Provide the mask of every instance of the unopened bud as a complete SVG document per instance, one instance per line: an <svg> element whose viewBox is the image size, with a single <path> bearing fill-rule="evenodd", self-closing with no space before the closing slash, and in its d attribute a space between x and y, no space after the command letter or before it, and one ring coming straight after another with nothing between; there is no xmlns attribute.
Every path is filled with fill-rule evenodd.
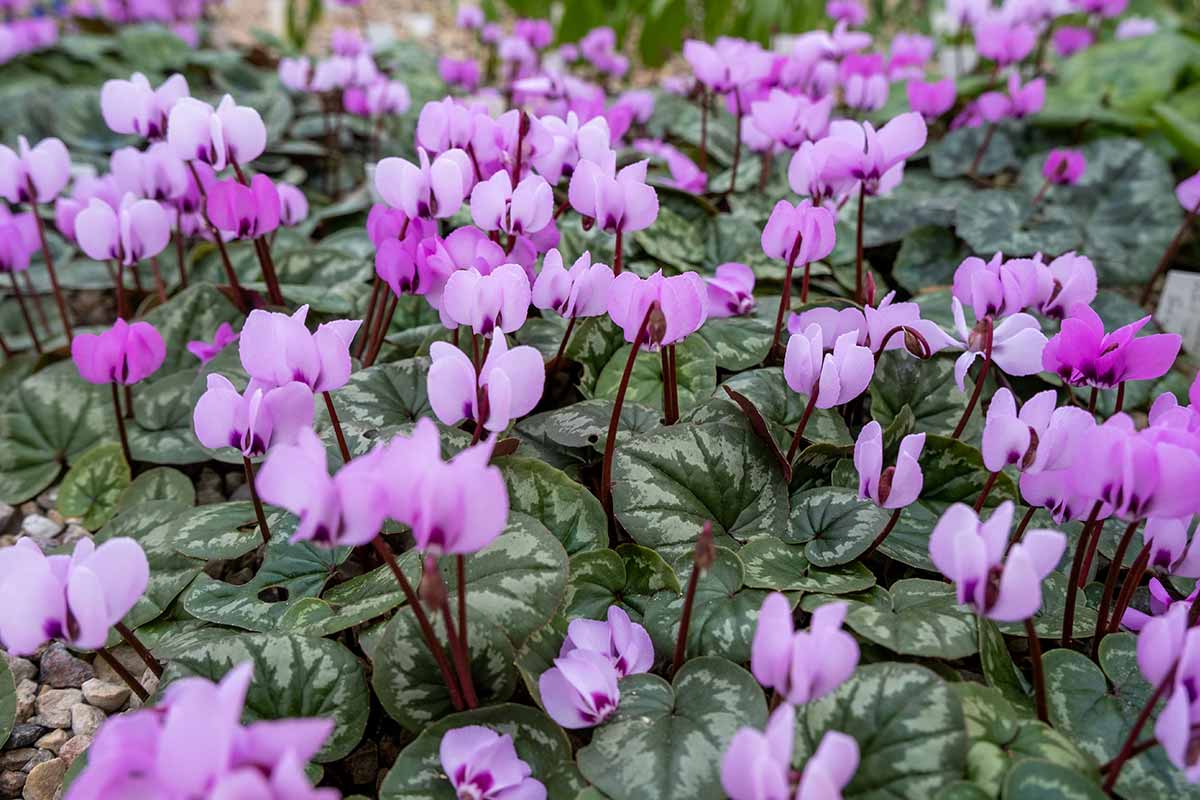
<svg viewBox="0 0 1200 800"><path fill-rule="evenodd" d="M907 351L917 358L924 359L930 357L923 342L911 329L905 328L903 332L905 346Z"/></svg>
<svg viewBox="0 0 1200 800"><path fill-rule="evenodd" d="M595 218L586 216L581 217L581 224L582 230L586 232L591 230L595 222Z"/></svg>
<svg viewBox="0 0 1200 800"><path fill-rule="evenodd" d="M667 319L656 302L651 307L648 313L647 323L647 340L650 345L657 346L661 344L666 335L667 329Z"/></svg>
<svg viewBox="0 0 1200 800"><path fill-rule="evenodd" d="M695 568L702 571L707 571L715 563L716 551L711 521L706 521L702 529L695 548L694 559Z"/></svg>
<svg viewBox="0 0 1200 800"><path fill-rule="evenodd" d="M1021 470L1027 470L1032 466L1037 457L1039 442L1039 438L1035 429L1031 426L1029 427L1030 439L1030 444L1021 461Z"/></svg>
<svg viewBox="0 0 1200 800"><path fill-rule="evenodd" d="M531 125L531 121L529 115L523 110L519 110L519 135L522 137L526 136L529 132Z"/></svg>
<svg viewBox="0 0 1200 800"><path fill-rule="evenodd" d="M448 596L445 584L433 557L427 557L424 562L422 578L418 590L419 597L422 604L429 608L435 609L439 608L447 602Z"/></svg>

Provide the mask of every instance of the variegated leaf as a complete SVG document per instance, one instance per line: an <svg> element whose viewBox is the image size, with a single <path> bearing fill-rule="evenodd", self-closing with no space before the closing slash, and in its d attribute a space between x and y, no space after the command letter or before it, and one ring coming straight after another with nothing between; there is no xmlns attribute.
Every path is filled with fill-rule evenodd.
<svg viewBox="0 0 1200 800"><path fill-rule="evenodd" d="M819 592L832 595L859 592L870 588L875 582L875 576L859 561L832 568L817 568L806 558L804 545L790 545L773 536L760 536L751 540L738 553L744 565L746 586L756 588L789 591Z"/></svg>

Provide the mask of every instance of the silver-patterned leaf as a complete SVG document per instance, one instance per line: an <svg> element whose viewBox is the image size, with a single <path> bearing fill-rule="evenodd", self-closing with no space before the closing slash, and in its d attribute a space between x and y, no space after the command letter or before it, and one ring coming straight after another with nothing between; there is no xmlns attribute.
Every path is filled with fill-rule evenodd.
<svg viewBox="0 0 1200 800"><path fill-rule="evenodd" d="M868 500L859 499L856 492L845 488L831 486L801 491L792 496L789 529L780 537L789 544L804 544L805 557L816 566L831 567L852 562L867 549L886 526L891 513Z"/></svg>
<svg viewBox="0 0 1200 800"><path fill-rule="evenodd" d="M240 317L238 311L226 297L211 284L193 284L146 314L145 321L153 325L163 337L167 347L166 357L157 374L161 376L169 376L182 369L196 367L196 358L185 348L188 342L194 340L211 341L214 333L222 322L235 323Z"/></svg>
<svg viewBox="0 0 1200 800"><path fill-rule="evenodd" d="M542 523L563 545L569 556L588 550L605 548L608 544L608 523L603 508L593 494L561 471L537 459L514 456L496 459L494 463L501 468L507 485L511 510L529 515Z"/></svg>
<svg viewBox="0 0 1200 800"><path fill-rule="evenodd" d="M262 537L258 529L256 515L252 501L232 501L201 506L182 516L172 544L181 553L188 556L209 560L224 560L236 558L252 551L262 543Z"/></svg>
<svg viewBox="0 0 1200 800"><path fill-rule="evenodd" d="M121 446L113 441L96 445L81 456L69 470L60 485L57 500L58 511L65 517L80 517L84 527L94 531L107 522L115 512L119 498L131 482L130 465L126 463Z"/></svg>
<svg viewBox="0 0 1200 800"><path fill-rule="evenodd" d="M790 545L773 536L760 536L749 541L739 552L745 571L745 584L750 587L783 591L817 592L834 595L863 591L874 585L875 578L868 568L857 562L830 568L817 568L806 558L804 545Z"/></svg>
<svg viewBox="0 0 1200 800"><path fill-rule="evenodd" d="M764 368L741 373L722 383L753 402L767 424L781 450L785 453L789 449L795 429L803 413L807 398L792 391L785 382L781 368ZM842 418L833 410L817 409L811 416L804 435L807 441L848 448L853 442ZM710 402L690 416L692 422L707 422L732 417L743 418L743 413L724 391L718 390Z"/></svg>
<svg viewBox="0 0 1200 800"><path fill-rule="evenodd" d="M714 352L703 339L693 335L676 345L676 372L679 406L683 413L707 400L715 389L717 365ZM661 352L642 351L637 355L626 393L626 399L656 409L662 409L663 373ZM624 345L614 353L601 370L595 388L596 398L615 399L630 352L630 345Z"/></svg>
<svg viewBox="0 0 1200 800"><path fill-rule="evenodd" d="M118 500L117 507L118 512L129 510L141 503L159 500L173 501L185 506L192 506L195 502L195 489L190 478L180 471L167 467L157 467L142 473L127 487Z"/></svg>

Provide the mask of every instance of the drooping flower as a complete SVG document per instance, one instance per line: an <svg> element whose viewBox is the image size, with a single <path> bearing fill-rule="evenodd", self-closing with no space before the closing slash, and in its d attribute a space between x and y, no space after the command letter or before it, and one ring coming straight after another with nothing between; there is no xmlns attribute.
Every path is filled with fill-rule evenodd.
<svg viewBox="0 0 1200 800"><path fill-rule="evenodd" d="M460 349L446 342L433 342L430 347L432 362L428 375L427 388L430 404L442 424L454 426L468 418L482 423L484 428L494 432L503 432L512 421L530 413L541 399L544 387L545 367L541 353L533 346L523 345L509 349L504 333L494 336L486 359L478 373L468 356Z"/></svg>
<svg viewBox="0 0 1200 800"><path fill-rule="evenodd" d="M601 164L584 158L579 161L572 175L568 190L568 197L573 209L585 218L591 219L604 230L611 232L633 232L649 227L657 217L659 207L656 190L646 183L648 160L639 161L616 171L616 154L610 151Z"/></svg>
<svg viewBox="0 0 1200 800"><path fill-rule="evenodd" d="M31 147L25 137L21 136L18 140L18 150L14 151L6 146L0 144L0 196L12 204L27 202L47 203L54 200L66 185L70 176L71 161L68 151L62 141L56 138L46 138Z"/></svg>
<svg viewBox="0 0 1200 800"><path fill-rule="evenodd" d="M222 375L214 373L207 376L207 389L197 402L192 419L197 438L206 448L215 449L232 446L249 458L263 455L275 444L293 444L300 430L311 427L313 418L313 394L306 384L294 382L271 388L249 385L244 393L239 393L230 381Z"/></svg>
<svg viewBox="0 0 1200 800"><path fill-rule="evenodd" d="M162 337L151 323L142 321L129 323L119 317L110 329L99 334L83 333L75 335L71 345L72 358L81 376L87 381L94 384L117 383L123 385L135 384L157 371L165 359L166 347Z"/></svg>
<svg viewBox="0 0 1200 800"><path fill-rule="evenodd" d="M1175 194L1179 203L1186 212L1200 212L1200 170L1196 173L1180 182L1176 187Z"/></svg>
<svg viewBox="0 0 1200 800"><path fill-rule="evenodd" d="M882 508L891 509L904 508L917 500L923 487L923 474L918 460L925 444L925 433L909 434L901 441L895 466L883 467L883 431L879 422L872 420L861 431L854 448L854 463L859 475L859 498L870 499Z"/></svg>
<svg viewBox="0 0 1200 800"><path fill-rule="evenodd" d="M1048 345L1036 319L1026 313L1016 313L993 325L992 331L991 356L993 363L1007 374L1017 376L1032 375L1042 371L1043 349ZM952 339L950 346L964 351L955 362L955 378L960 391L965 391L965 377L972 363L978 358L984 357L987 346L986 321L981 321L973 328L968 328L962 304L956 296L951 300L957 338Z"/></svg>
<svg viewBox="0 0 1200 800"><path fill-rule="evenodd" d="M87 208L80 211L74 222L75 233L80 246L88 256L99 261L116 261L125 266L131 266L146 258L153 257L164 250L170 239L171 228L169 218L160 204L152 200L138 200L131 194L126 194L119 209L114 209L102 200L92 199Z"/></svg>
<svg viewBox="0 0 1200 800"><path fill-rule="evenodd" d="M129 80L111 79L101 86L100 101L101 112L107 126L116 133L137 135L151 140L160 139L167 135L169 113L178 100L189 96L189 87L184 76L177 73L170 76L156 89L152 87L145 75L139 72L133 74Z"/></svg>
<svg viewBox="0 0 1200 800"><path fill-rule="evenodd" d="M1153 19L1145 17L1135 17L1131 16L1125 18L1118 24L1114 33L1114 39L1121 40L1150 36L1158 32L1158 23Z"/></svg>
<svg viewBox="0 0 1200 800"><path fill-rule="evenodd" d="M827 257L836 245L835 218L829 210L807 199L794 206L785 200L777 201L762 232L761 243L765 254L769 257L791 261L795 264L802 265Z"/></svg>
<svg viewBox="0 0 1200 800"><path fill-rule="evenodd" d="M1167 613L1171 608L1177 604L1189 609L1194 602L1200 597L1200 585L1193 589L1191 593L1185 598L1176 601L1158 578L1151 578L1148 584L1150 613L1148 614L1138 609L1131 607L1124 611L1121 622L1122 626L1134 632L1140 632L1153 619Z"/></svg>
<svg viewBox="0 0 1200 800"><path fill-rule="evenodd" d="M307 218L309 211L307 198L302 190L294 185L279 181L276 185L280 202L280 220L283 225L291 227L303 222Z"/></svg>
<svg viewBox="0 0 1200 800"><path fill-rule="evenodd" d="M796 631L793 624L791 606L784 595L775 591L765 598L759 613L751 651L751 671L760 684L776 691L788 702L798 704L810 702L833 692L852 675L859 661L859 647L853 636L841 628L849 605L840 601L827 603L814 610L809 630Z"/></svg>
<svg viewBox="0 0 1200 800"><path fill-rule="evenodd" d="M424 148L418 148L419 163L415 165L402 158L394 157L385 158L378 163L375 174L375 187L381 198L391 206L402 211L410 218L420 217L441 219L453 216L461 207L474 184L473 169L467 152L456 148L441 153L431 162Z"/></svg>
<svg viewBox="0 0 1200 800"><path fill-rule="evenodd" d="M362 322L358 320L337 320L321 324L313 334L304 326L309 306L303 305L291 315L257 309L251 311L241 333L239 347L242 366L250 376L266 386L278 386L293 381L304 383L315 393L335 390L346 384L352 369L349 347Z"/></svg>
<svg viewBox="0 0 1200 800"><path fill-rule="evenodd" d="M1005 19L1000 14L993 14L975 24L973 31L976 49L980 56L992 60L1002 67L1019 62L1032 52L1037 40L1037 33L1032 26L1024 23L1014 23Z"/></svg>
<svg viewBox="0 0 1200 800"><path fill-rule="evenodd" d="M525 177L514 189L508 171L499 171L490 178L477 184L471 193L470 203L472 219L479 228L486 231L503 231L512 236L536 234L551 223L554 209L553 190L543 177L536 175Z"/></svg>
<svg viewBox="0 0 1200 800"><path fill-rule="evenodd" d="M1014 622L1029 619L1041 606L1041 583L1057 566L1066 547L1066 537L1057 531L1042 529L1027 529L1022 539L1006 551L1013 514L1013 502L1005 500L984 523L971 508L959 502L950 506L938 521L930 537L929 552L934 565L955 584L958 602L969 606L978 614L997 621Z"/></svg>
<svg viewBox="0 0 1200 800"><path fill-rule="evenodd" d="M252 178L249 187L234 179L221 180L208 187L207 213L210 220L219 229L240 238L256 238L276 230L280 224L282 207L280 194L273 181L265 175L257 174Z"/></svg>
<svg viewBox="0 0 1200 800"><path fill-rule="evenodd" d="M149 578L149 565L140 545L131 538L113 538L98 546L86 537L78 541L72 554L47 556L33 540L28 537L18 540L14 546L0 549L0 588L6 599L0 611L0 641L14 657L31 654L48 639L60 639L78 648L91 650L104 646L111 626L120 621L145 591Z"/></svg>
<svg viewBox="0 0 1200 800"><path fill-rule="evenodd" d="M730 741L722 757L721 768L721 786L731 800L793 800L791 768L795 730L795 712L792 705L784 703L771 714L764 733L750 727L741 727Z"/></svg>
<svg viewBox="0 0 1200 800"><path fill-rule="evenodd" d="M652 306L656 306L662 317L661 325L651 324L642 348L655 351L661 346L677 343L699 329L707 318L707 291L703 279L693 271L670 277L664 277L660 269L644 280L632 272L625 272L615 278L609 292L609 314L614 324L622 328L626 342L633 343Z"/></svg>
<svg viewBox="0 0 1200 800"><path fill-rule="evenodd" d="M1096 298L1098 283L1095 267L1089 258L1070 251L1054 259L1047 267L1050 277L1048 291L1044 290L1030 298L1032 304L1040 313L1055 319L1062 319L1070 308L1078 303L1089 304ZM1046 285L1039 281L1039 288Z"/></svg>
<svg viewBox="0 0 1200 800"><path fill-rule="evenodd" d="M784 376L790 388L797 393L810 397L816 392L815 407L820 408L832 408L843 404L859 396L869 385L874 373L875 360L870 349L856 344L857 334L850 331L837 337L831 353L824 352L824 336L819 325L813 323L803 332L792 334L788 341L784 362Z"/></svg>
<svg viewBox="0 0 1200 800"><path fill-rule="evenodd" d="M823 173L833 180L850 180L860 184L868 195L886 195L902 181L905 161L925 145L927 129L923 116L916 112L908 112L895 117L877 131L867 122L838 121L830 126L830 135L837 145L829 152Z"/></svg>
<svg viewBox="0 0 1200 800"><path fill-rule="evenodd" d="M230 164L246 165L261 155L266 145L266 128L258 111L251 107L237 105L231 96L226 94L216 109L207 103L190 97L179 98L170 111L167 135L167 140L184 161L198 161L212 166L218 172Z"/></svg>
<svg viewBox="0 0 1200 800"><path fill-rule="evenodd" d="M1194 698L1194 688L1200 677L1200 629L1188 627L1189 612L1187 603L1174 603L1163 615L1155 617L1146 623L1138 637L1136 650L1139 668L1151 686L1157 687L1169 678L1167 702L1158 715L1154 728L1155 737L1162 746L1172 764L1183 771L1189 783L1200 781L1200 766L1195 729L1200 717Z"/></svg>
<svg viewBox="0 0 1200 800"><path fill-rule="evenodd" d="M1068 316L1063 320L1060 332L1049 340L1043 353L1043 368L1057 374L1071 386L1089 386L1107 389L1126 381L1155 379L1166 373L1174 362L1182 345L1182 339L1178 334L1164 333L1138 337L1138 333L1151 319L1149 315L1106 334L1102 318L1085 303L1075 303L1070 309Z"/></svg>
<svg viewBox="0 0 1200 800"><path fill-rule="evenodd" d="M228 322L222 322L215 332L211 343L203 340L193 340L188 342L187 347L188 351L198 358L203 366L214 358L229 344L237 340L239 336Z"/></svg>
<svg viewBox="0 0 1200 800"><path fill-rule="evenodd" d="M708 299L708 317L713 318L720 318L749 315L755 307L753 292L755 284L755 276L753 270L743 263L727 262L716 267L715 276L705 279Z"/></svg>
<svg viewBox="0 0 1200 800"><path fill-rule="evenodd" d="M1082 152L1078 150L1058 148L1050 151L1043 165L1043 177L1051 183L1059 185L1076 185L1086 170L1086 160Z"/></svg>
<svg viewBox="0 0 1200 800"><path fill-rule="evenodd" d="M477 334L491 337L497 329L503 333L513 333L525 323L532 295L529 279L524 269L516 264L503 264L486 275L473 268L458 270L452 273L446 282L441 301L443 316L454 325L468 325Z"/></svg>
<svg viewBox="0 0 1200 800"><path fill-rule="evenodd" d="M541 782L531 777L532 771L528 764L518 757L511 734L502 735L484 726L472 725L449 730L443 735L439 748L439 755L441 766L457 796L474 800L547 800L547 790Z"/></svg>
<svg viewBox="0 0 1200 800"><path fill-rule="evenodd" d="M559 657L566 657L571 651L580 649L593 651L607 656L611 659L619 677L648 672L653 666L655 655L651 638L642 625L632 622L626 612L614 603L608 608L606 621L602 621L580 618L571 621L559 653Z"/></svg>
<svg viewBox="0 0 1200 800"><path fill-rule="evenodd" d="M555 658L553 667L543 672L539 678L539 689L543 704L550 717L563 727L569 729L581 729L596 726L615 714L620 701L617 670L608 655L584 649L575 649L563 657Z"/></svg>
<svg viewBox="0 0 1200 800"><path fill-rule="evenodd" d="M907 82L906 87L906 92L911 110L922 114L927 122L934 120L951 109L954 105L956 98L956 87L953 79L947 78L940 81L927 82L919 79L914 79Z"/></svg>
<svg viewBox="0 0 1200 800"><path fill-rule="evenodd" d="M586 251L578 258L569 271L565 269L560 252L553 247L544 258L541 270L533 284L531 298L534 306L543 310L552 310L567 319L598 316L608 311L609 292L614 278L612 271L607 265L591 262L590 252Z"/></svg>
<svg viewBox="0 0 1200 800"><path fill-rule="evenodd" d="M827 133L834 98L832 94L815 101L802 94L792 94L780 89L772 89L765 98L750 103L750 115L746 118L752 120L756 129L783 148L791 149L798 148L804 141L817 141Z"/></svg>
<svg viewBox="0 0 1200 800"><path fill-rule="evenodd" d="M1094 42L1094 34L1090 28L1082 26L1064 26L1055 30L1053 36L1053 43L1055 50L1060 57L1066 58L1091 46Z"/></svg>
<svg viewBox="0 0 1200 800"><path fill-rule="evenodd" d="M1011 465L1021 473L1065 469L1073 456L1073 444L1081 432L1091 427L1091 416L1082 409L1071 407L1056 408L1056 391L1048 390L1038 393L1025 402L1018 414L1013 393L1006 387L1001 387L993 396L987 411L982 438L983 461L989 471L998 472Z"/></svg>

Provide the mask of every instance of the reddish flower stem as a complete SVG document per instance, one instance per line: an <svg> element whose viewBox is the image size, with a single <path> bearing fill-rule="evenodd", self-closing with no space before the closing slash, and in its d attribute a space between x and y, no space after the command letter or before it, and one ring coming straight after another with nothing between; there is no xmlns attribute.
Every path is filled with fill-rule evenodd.
<svg viewBox="0 0 1200 800"><path fill-rule="evenodd" d="M557 372L563 362L567 346L574 327L576 323L576 317L569 318L568 324L555 356L547 365L547 377L551 376Z"/></svg>
<svg viewBox="0 0 1200 800"><path fill-rule="evenodd" d="M1147 570L1150 556L1150 544L1146 543L1141 549L1124 582L1112 615L1108 622L1106 633L1110 634L1118 631L1124 614L1131 604L1133 596Z"/></svg>
<svg viewBox="0 0 1200 800"><path fill-rule="evenodd" d="M768 353L774 353L780 345L780 340L786 314L790 311L791 289L793 270L802 242L802 236L798 234L793 244L787 261L783 286L771 347ZM806 277L807 275L807 263L806 265Z"/></svg>
<svg viewBox="0 0 1200 800"><path fill-rule="evenodd" d="M675 381L675 363L672 357L673 345L661 347L660 353L663 382L663 408L665 421L669 425L675 424L678 420L679 416L677 388Z"/></svg>
<svg viewBox="0 0 1200 800"><path fill-rule="evenodd" d="M984 362L976 381L967 406L953 432L951 438L957 440L962 434L979 399L986 378L991 366L994 335L994 323L991 317L985 317L986 327L984 335Z"/></svg>
<svg viewBox="0 0 1200 800"><path fill-rule="evenodd" d="M1032 617L1024 619L1024 625L1028 643L1033 675L1033 684L1036 710L1038 718L1041 722L1048 724L1049 720L1045 690L1045 681L1042 660L1042 652L1039 638L1036 631Z"/></svg>
<svg viewBox="0 0 1200 800"><path fill-rule="evenodd" d="M1125 384L1123 381L1118 384L1116 398L1114 408L1114 414L1119 413L1122 411L1124 405L1125 395Z"/></svg>
<svg viewBox="0 0 1200 800"><path fill-rule="evenodd" d="M27 181L27 187L30 199L29 201L35 222L43 255L47 268L63 328L69 344L73 341L73 331L63 293L59 283L52 255L47 240L43 223L36 200L37 193L31 178Z"/></svg>
<svg viewBox="0 0 1200 800"><path fill-rule="evenodd" d="M241 313L246 313L248 309L244 290L232 265L223 239L220 232L212 222L208 215L207 208L207 193L197 171L192 162L187 163L195 184L201 197L200 209L202 218L206 225L218 249L226 277L234 296L235 305Z"/></svg>
<svg viewBox="0 0 1200 800"><path fill-rule="evenodd" d="M653 302L647 310L635 336L615 399L606 440L602 469L600 489L600 500L610 518L613 514L611 497L612 465L621 412L635 362L641 347L646 341L651 316L657 308L657 304Z"/></svg>
<svg viewBox="0 0 1200 800"><path fill-rule="evenodd" d="M24 270L22 274L25 286L25 291L31 299L31 303L36 313L40 326L49 333L52 333L49 323L40 295L35 289L28 270Z"/></svg>
<svg viewBox="0 0 1200 800"><path fill-rule="evenodd" d="M120 406L119 393L116 382L110 383L113 408L123 453L126 463L132 468L134 462L132 458L128 442L124 418Z"/></svg>
<svg viewBox="0 0 1200 800"><path fill-rule="evenodd" d="M819 393L819 383L815 382L812 388L812 392L799 422L788 451L786 459L789 465L793 463L805 430L811 416L815 408Z"/></svg>
<svg viewBox="0 0 1200 800"><path fill-rule="evenodd" d="M1000 474L999 472L991 472L988 477L974 505L975 512L979 513L982 509L986 500L994 486Z"/></svg>
<svg viewBox="0 0 1200 800"><path fill-rule="evenodd" d="M333 399L330 392L324 391L323 395L327 411L335 432L336 438L344 463L348 463L351 459L351 455L338 417Z"/></svg>
<svg viewBox="0 0 1200 800"><path fill-rule="evenodd" d="M466 646L465 615L460 611L461 626L456 628L447 593L439 571L433 566L431 557L426 564L427 570L433 570L425 576L435 575L435 580L443 584L440 589L440 607L450 646L451 654L463 693L464 703L469 710L478 707L478 701L473 684L473 677L471 673L469 656Z"/></svg>
<svg viewBox="0 0 1200 800"><path fill-rule="evenodd" d="M132 630L119 620L114 627L122 638L139 656L153 674L159 677L163 674L163 666L158 660L140 640Z"/></svg>
<svg viewBox="0 0 1200 800"><path fill-rule="evenodd" d="M472 678L469 667L470 660L469 655L467 615L467 596L465 562L465 557L460 554L456 556L456 566L459 638L461 646L467 666L463 680L465 687L470 686L468 703L475 695Z"/></svg>
<svg viewBox="0 0 1200 800"><path fill-rule="evenodd" d="M861 561L875 552L880 545L884 542L894 528L902 514L903 508L897 508L893 512L884 526L868 548L857 558Z"/></svg>
<svg viewBox="0 0 1200 800"><path fill-rule="evenodd" d="M1101 772L1106 772L1106 778L1102 788L1105 793L1110 795L1124 765L1134 754L1136 740L1149 719L1159 700L1170 685L1174 682L1175 667L1170 672L1157 687L1137 717L1124 742L1117 756L1101 768ZM1200 608L1200 602L1195 605Z"/></svg>
<svg viewBox="0 0 1200 800"><path fill-rule="evenodd" d="M1196 206L1188 213L1164 253L1151 277L1145 285L1139 303L1144 306L1149 303L1153 288L1157 281L1165 272L1181 246L1185 235L1193 222L1200 213L1200 201Z"/></svg>
<svg viewBox="0 0 1200 800"><path fill-rule="evenodd" d="M974 177L976 172L980 165L985 154L988 149L996 131L996 127L995 123L991 123L987 128L983 139L979 147L967 172L967 177Z"/></svg>
<svg viewBox="0 0 1200 800"><path fill-rule="evenodd" d="M360 335L355 344L354 355L361 358L367 342L371 337L377 305L383 284L382 279L376 274L373 284L366 311L359 331Z"/></svg>
<svg viewBox="0 0 1200 800"><path fill-rule="evenodd" d="M622 228L618 227L615 232L614 257L613 271L615 276L621 274L623 266L623 232Z"/></svg>
<svg viewBox="0 0 1200 800"><path fill-rule="evenodd" d="M1014 544L1020 542L1038 507L1031 505L1023 516L1011 537L1006 548L1006 552L1011 549Z"/></svg>
<svg viewBox="0 0 1200 800"><path fill-rule="evenodd" d="M176 250L177 263L181 288L185 290L188 286L188 279L186 267L185 248L185 242L181 223L182 211L177 209L175 230L174 234Z"/></svg>
<svg viewBox="0 0 1200 800"><path fill-rule="evenodd" d="M1031 200L1030 209L1032 212L1043 201L1051 186L1051 182L1047 179L1043 183L1039 190Z"/></svg>
<svg viewBox="0 0 1200 800"><path fill-rule="evenodd" d="M149 698L149 693L135 677L127 670L123 664L104 647L99 647L96 651L97 655L109 665L112 669L126 684L143 703Z"/></svg>
<svg viewBox="0 0 1200 800"><path fill-rule="evenodd" d="M1110 564L1106 578L1101 602L1097 616L1097 622L1092 644L1092 654L1094 659L1098 655L1099 643L1106 629L1108 617L1119 575L1123 567L1123 563L1126 551L1142 521L1141 519L1136 519L1126 527Z"/></svg>
<svg viewBox="0 0 1200 800"><path fill-rule="evenodd" d="M710 567L715 556L712 535L712 521L705 521L696 546L693 568L688 581L678 634L672 661L672 674L677 673L681 667L685 657L691 619L694 606L696 589L701 573Z"/></svg>
<svg viewBox="0 0 1200 800"><path fill-rule="evenodd" d="M364 367L372 366L384 342L397 308L399 297L393 294L387 304L387 311L380 316L379 321L371 347L364 361Z"/></svg>
<svg viewBox="0 0 1200 800"><path fill-rule="evenodd" d="M38 337L32 320L25 302L24 296L19 286L16 276L14 272L9 273L13 293L16 299L23 318L35 350L40 355L43 351L42 346Z"/></svg>
<svg viewBox="0 0 1200 800"><path fill-rule="evenodd" d="M855 290L854 300L861 305L864 301L864 285L863 274L864 252L863 234L864 230L865 196L865 183L860 182L859 193L859 200L857 214L856 241Z"/></svg>
<svg viewBox="0 0 1200 800"><path fill-rule="evenodd" d="M1076 599L1085 553L1088 548L1091 530L1096 523L1102 506L1102 501L1095 501L1079 537L1076 547L1068 582L1062 629L1062 647L1069 647L1073 639L1073 628Z"/></svg>
<svg viewBox="0 0 1200 800"><path fill-rule="evenodd" d="M249 458L243 455L243 463L245 478L253 503L260 532L265 546L270 544L270 533L262 505L255 484L255 470Z"/></svg>

